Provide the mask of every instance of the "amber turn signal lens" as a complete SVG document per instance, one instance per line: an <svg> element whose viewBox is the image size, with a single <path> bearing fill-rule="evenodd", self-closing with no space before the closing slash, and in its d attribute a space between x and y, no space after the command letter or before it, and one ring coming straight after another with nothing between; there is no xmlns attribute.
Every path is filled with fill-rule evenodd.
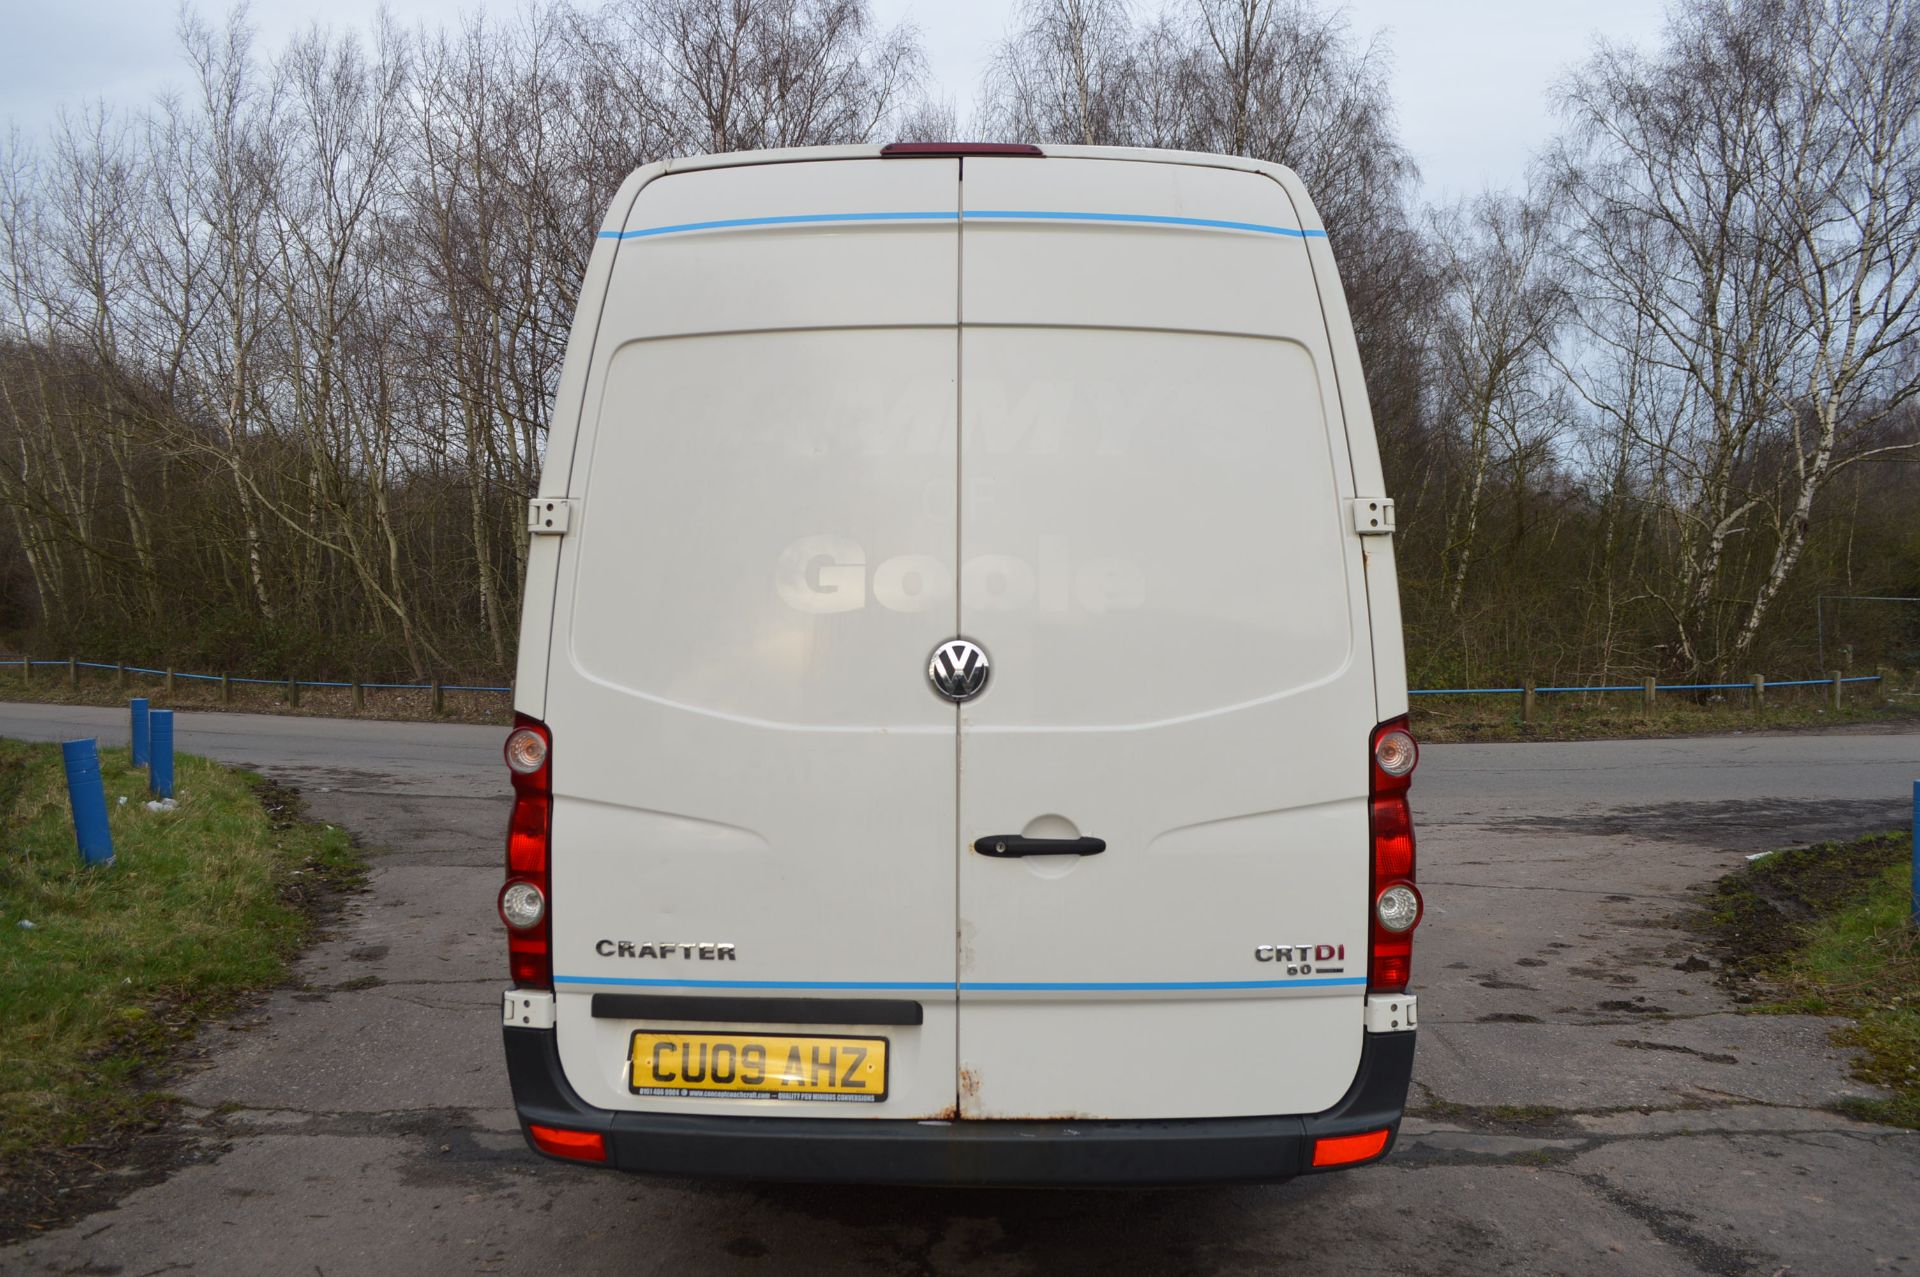
<svg viewBox="0 0 1920 1277"><path fill-rule="evenodd" d="M1380 769L1389 776L1398 778L1409 774L1417 763L1418 749L1413 737L1404 729L1394 729L1381 734L1375 743L1374 749L1376 762Z"/></svg>
<svg viewBox="0 0 1920 1277"><path fill-rule="evenodd" d="M546 739L537 731L525 727L514 730L508 737L505 748L505 758L511 770L522 775L527 775L537 772L546 762L548 747Z"/></svg>

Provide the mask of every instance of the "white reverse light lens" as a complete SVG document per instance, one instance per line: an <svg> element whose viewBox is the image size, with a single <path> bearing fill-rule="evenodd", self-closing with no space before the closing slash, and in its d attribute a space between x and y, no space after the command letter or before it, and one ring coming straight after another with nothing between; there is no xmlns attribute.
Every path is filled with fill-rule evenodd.
<svg viewBox="0 0 1920 1277"><path fill-rule="evenodd" d="M1375 744L1375 755L1377 764L1386 774L1396 777L1404 776L1412 771L1417 761L1418 752L1416 743L1409 733L1400 729L1395 729L1382 735Z"/></svg>
<svg viewBox="0 0 1920 1277"><path fill-rule="evenodd" d="M1401 933L1410 930L1420 920L1421 904L1418 894L1409 886L1396 884L1384 891L1377 900L1376 911L1381 924L1388 932Z"/></svg>
<svg viewBox="0 0 1920 1277"><path fill-rule="evenodd" d="M506 925L516 930L525 930L538 925L543 918L546 904L543 894L536 885L526 882L512 882L505 887L499 900L499 912Z"/></svg>
<svg viewBox="0 0 1920 1277"><path fill-rule="evenodd" d="M505 755L509 767L516 773L529 774L536 772L544 765L547 757L547 745L545 739L537 732L528 728L520 728L511 733L506 742Z"/></svg>

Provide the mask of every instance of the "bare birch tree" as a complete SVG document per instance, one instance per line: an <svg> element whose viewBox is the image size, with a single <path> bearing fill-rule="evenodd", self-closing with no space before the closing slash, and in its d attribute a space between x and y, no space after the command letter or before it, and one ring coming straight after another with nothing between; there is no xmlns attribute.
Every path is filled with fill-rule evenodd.
<svg viewBox="0 0 1920 1277"><path fill-rule="evenodd" d="M1442 290L1435 328L1432 389L1437 421L1459 452L1458 497L1446 517L1447 539L1442 551L1448 612L1459 614L1476 548L1491 469L1501 462L1512 468L1511 491L1526 491L1526 468L1548 453L1559 426L1553 395L1551 355L1565 307L1565 290L1557 271L1551 206L1521 197L1488 194L1430 217Z"/></svg>
<svg viewBox="0 0 1920 1277"><path fill-rule="evenodd" d="M1679 668L1722 671L1749 652L1770 606L1805 545L1821 488L1836 471L1872 453L1873 424L1916 393L1908 350L1915 332L1916 126L1920 121L1911 8L1894 0L1686 0L1675 12L1661 57L1605 46L1570 83L1565 98L1574 133L1554 160L1571 215L1572 256L1595 340L1645 360L1644 375L1674 381L1675 428L1641 440L1657 451L1673 548L1648 583L1669 614ZM1770 563L1757 581L1729 580L1729 548L1764 539ZM1784 439L1789 477L1766 465Z"/></svg>

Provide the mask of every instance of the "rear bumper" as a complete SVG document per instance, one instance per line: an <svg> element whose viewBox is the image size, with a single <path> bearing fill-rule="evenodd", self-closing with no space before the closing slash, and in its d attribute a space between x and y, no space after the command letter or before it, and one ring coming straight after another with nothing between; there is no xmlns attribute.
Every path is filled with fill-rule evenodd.
<svg viewBox="0 0 1920 1277"><path fill-rule="evenodd" d="M606 1138L608 1167L633 1172L741 1179L957 1185L1147 1186L1240 1181L1272 1182L1309 1172L1316 1138L1390 1129L1384 1157L1397 1136L1414 1058L1415 1032L1366 1034L1355 1080L1340 1104L1315 1115L1148 1121L920 1121L630 1113L591 1108L582 1103L563 1077L553 1030L503 1028L509 1076L523 1133L529 1124L599 1132Z"/></svg>

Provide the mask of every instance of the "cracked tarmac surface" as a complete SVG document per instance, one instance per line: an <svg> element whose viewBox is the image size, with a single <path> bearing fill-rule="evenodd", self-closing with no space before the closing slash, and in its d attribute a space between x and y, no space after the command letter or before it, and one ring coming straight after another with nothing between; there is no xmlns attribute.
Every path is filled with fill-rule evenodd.
<svg viewBox="0 0 1920 1277"><path fill-rule="evenodd" d="M1385 1165L1281 1185L1154 1192L960 1191L696 1183L618 1177L539 1162L526 1152L507 1104L496 1017L504 963L492 909L506 804L494 728L193 714L180 720L181 748L252 766L304 790L314 817L349 827L377 846L370 889L257 1013L204 1034L202 1061L172 1087L185 1098L195 1161L68 1228L0 1251L4 1273L828 1272L937 1273L1217 1272L1422 1273L1846 1274L1919 1271L1920 1134L1849 1121L1832 1106L1872 1090L1851 1078L1823 1019L1741 1015L1674 917L1695 890L1761 849L1904 824L1907 787L1920 772L1920 733L1431 747L1414 788L1428 916L1415 956L1423 1019L1411 1113ZM0 705L0 733L43 738L124 731L118 712Z"/></svg>

